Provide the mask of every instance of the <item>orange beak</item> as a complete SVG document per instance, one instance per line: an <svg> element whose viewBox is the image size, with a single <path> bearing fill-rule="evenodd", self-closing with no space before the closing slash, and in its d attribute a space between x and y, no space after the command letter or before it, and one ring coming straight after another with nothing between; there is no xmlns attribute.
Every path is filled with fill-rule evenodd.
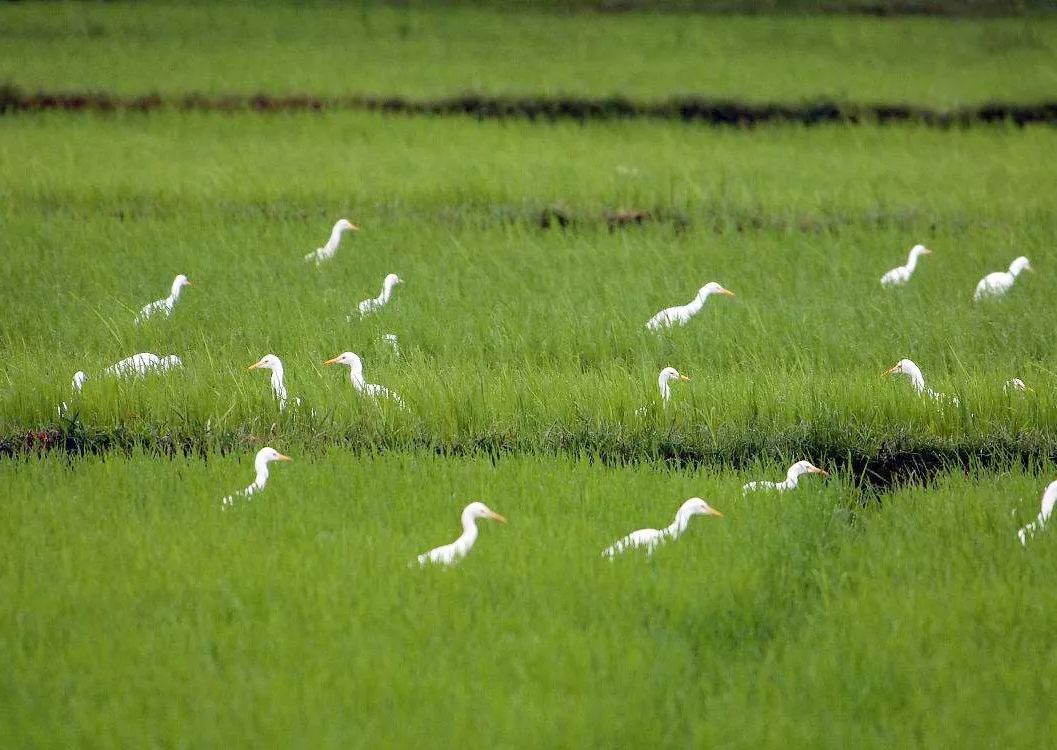
<svg viewBox="0 0 1057 750"><path fill-rule="evenodd" d="M256 369L260 367L261 367L261 362L257 362L257 363L251 365L247 367L248 371Z"/></svg>
<svg viewBox="0 0 1057 750"><path fill-rule="evenodd" d="M898 369L898 365L894 365L883 372L881 374L882 377L890 374L894 372Z"/></svg>
<svg viewBox="0 0 1057 750"><path fill-rule="evenodd" d="M324 361L323 364L326 365L338 364L337 360L338 358L339 357L335 357Z"/></svg>

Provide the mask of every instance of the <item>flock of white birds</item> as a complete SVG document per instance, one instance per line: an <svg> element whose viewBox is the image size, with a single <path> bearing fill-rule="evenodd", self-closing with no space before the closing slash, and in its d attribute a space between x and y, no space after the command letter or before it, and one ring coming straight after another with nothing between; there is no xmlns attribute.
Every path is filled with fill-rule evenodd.
<svg viewBox="0 0 1057 750"><path fill-rule="evenodd" d="M660 544L679 538L695 515L722 517L722 513L697 496L681 504L672 523L663 529L645 528L631 532L603 550L602 555L608 559L631 549L643 549L650 555ZM417 557L418 564L452 565L468 555L478 537L477 519L490 519L505 523L506 519L479 501L468 504L461 513L462 534L452 543L431 549ZM714 280L702 287L689 303L662 309L647 321L646 328L655 331L686 324L701 311L710 295L736 296ZM152 353L137 353L102 370L100 376L119 378L140 377L181 367L183 362L175 355L159 356ZM354 390L366 397L388 400L406 410L403 400L389 388L365 381L362 359L354 352L348 351L324 361L323 365L347 365ZM247 499L266 488L271 462L293 460L271 447L263 447L254 458L254 480L246 488L222 498L221 508L231 508L238 499ZM1007 272L988 273L976 286L974 300L1007 294L1022 271L1032 270L1028 259L1022 256L1015 259ZM286 388L283 363L277 355L268 353L246 369L268 369L273 393L280 412L302 403L298 397L291 399ZM743 485L743 494L763 490L783 492L795 489L804 474L829 474L805 459L790 465L784 481L753 481ZM958 405L958 399L935 391L926 385L921 369L910 359L902 359L882 374L899 374L908 377L916 393L943 404ZM168 296L145 305L133 320L137 325L155 316L170 317L183 289L192 283L182 273L174 279ZM326 245L304 256L305 260L318 266L335 256L344 233L360 229L344 218L335 223ZM1037 518L1017 532L1022 544L1046 525L1057 502L1057 480L1046 488ZM910 280L920 258L933 252L920 243L911 249L906 264L890 270L881 277L882 286L904 285ZM357 307L359 318L378 311L390 301L394 287L402 281L399 276L391 273L384 278L380 296L363 300ZM671 383L690 379L672 367L664 367L657 378L662 409L671 401ZM1021 379L1015 377L1005 383L1005 390L1030 391ZM88 375L80 370L73 377L73 389L80 394ZM395 334L383 334L383 338L399 357L399 345ZM59 406L60 416L68 410L65 401ZM646 406L635 413L645 414Z"/></svg>

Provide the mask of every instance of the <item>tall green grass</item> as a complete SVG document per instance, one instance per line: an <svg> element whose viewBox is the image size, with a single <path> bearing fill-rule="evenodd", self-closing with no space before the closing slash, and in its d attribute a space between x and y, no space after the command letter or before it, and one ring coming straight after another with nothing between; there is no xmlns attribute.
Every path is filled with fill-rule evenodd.
<svg viewBox="0 0 1057 750"><path fill-rule="evenodd" d="M266 492L233 511L220 511L219 497L247 483L252 469L244 458L159 462L144 455L88 460L0 462L6 509L0 517L0 654L5 743L11 746L184 743L377 747L419 745L546 746L683 745L858 747L981 745L1037 746L1053 733L1052 606L1045 592L1056 573L1050 534L1021 549L1014 530L1035 513L1042 486L1052 471L941 476L930 491L904 490L877 499L856 493L845 475L814 481L785 496L740 496L741 481L782 471L774 464L735 474L607 467L577 458L443 459L422 454L355 458L335 451L277 466ZM635 554L607 563L600 549L633 528L666 524L683 498L703 495L726 513L725 519L694 520L684 537L648 559ZM509 517L509 525L485 524L472 554L453 571L408 569L415 554L455 537L460 507L477 497Z"/></svg>
<svg viewBox="0 0 1057 750"><path fill-rule="evenodd" d="M944 132L914 128L847 130L769 129L747 134L634 123L593 127L434 122L351 115L315 117L16 118L2 122L0 248L7 260L0 305L0 430L10 445L22 445L26 431L60 427L130 443L233 449L278 434L299 444L437 448L454 451L590 450L615 457L680 457L738 463L760 456L783 460L804 452L833 460L928 452L961 463L968 456L1052 456L1056 453L1051 252L1057 228L1047 207L1054 177L1038 154L1054 146L1050 130ZM90 380L82 397L70 400L73 371L94 372L138 350L180 354L186 371L132 385ZM411 403L410 413L379 410L357 399L343 369L322 367L322 360L351 348L364 356L369 380L393 387ZM737 298L712 300L691 326L657 336L642 327L657 309L688 300L700 285L714 278L737 292ZM1039 272L1022 277L1008 298L988 305L970 302L976 280L1020 254L1031 256ZM878 375L904 355L918 361L932 386L962 398L961 408L943 410L913 397L908 383ZM268 351L284 358L290 391L306 400L306 409L278 415L264 374L244 370ZM193 279L171 319L137 327L131 321L139 306L164 294L176 272ZM344 214L363 226L319 271L301 261ZM882 290L877 279L919 241L935 249L905 289ZM388 308L361 322L344 319L393 270L405 279ZM656 372L671 364L694 379L678 386L667 414L656 405ZM644 208L658 218L642 227L609 229L603 215L617 208ZM539 213L556 204L578 221L566 229L540 230ZM1033 394L1005 394L1001 384L1017 375L1036 388ZM405 357L396 359L378 337L398 333ZM55 407L68 400L80 424L60 422Z"/></svg>
<svg viewBox="0 0 1057 750"><path fill-rule="evenodd" d="M1048 16L983 21L918 18L727 16L662 13L603 14L440 8L425 4L410 8L347 3L221 3L118 3L6 3L0 11L0 78L30 89L103 90L118 93L229 93L392 94L428 97L471 91L498 94L623 95L649 99L689 93L739 99L785 101L821 98L911 103L947 107L997 99L1023 101L1051 98L1057 82L1057 23Z"/></svg>

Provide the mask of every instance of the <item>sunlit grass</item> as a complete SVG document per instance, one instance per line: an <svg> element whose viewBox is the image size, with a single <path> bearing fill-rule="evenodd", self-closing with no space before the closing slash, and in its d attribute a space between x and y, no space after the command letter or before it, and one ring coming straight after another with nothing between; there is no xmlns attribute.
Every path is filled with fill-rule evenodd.
<svg viewBox="0 0 1057 750"><path fill-rule="evenodd" d="M1036 511L1041 481L1035 474L943 475L931 490L909 489L878 498L858 494L844 475L804 482L793 494L740 496L740 483L758 475L607 467L584 460L528 458L465 461L418 454L357 458L335 451L276 467L267 491L233 511L220 511L219 497L246 482L252 470L243 458L159 461L140 455L85 461L4 462L0 467L6 497L0 548L0 621L7 736L19 745L52 740L76 745L103 734L133 744L163 743L176 735L193 744L303 742L310 745L449 744L518 745L707 744L824 746L1009 742L1022 746L1052 730L1052 658L1045 647L1053 620L1044 592L1055 574L1048 535L1023 551L1014 539L1017 526ZM696 519L683 537L648 559L635 554L607 563L599 549L633 528L666 524L683 498L704 495L727 515L722 519ZM508 525L486 524L471 555L454 571L408 569L415 554L455 537L460 507L477 497L509 517Z"/></svg>

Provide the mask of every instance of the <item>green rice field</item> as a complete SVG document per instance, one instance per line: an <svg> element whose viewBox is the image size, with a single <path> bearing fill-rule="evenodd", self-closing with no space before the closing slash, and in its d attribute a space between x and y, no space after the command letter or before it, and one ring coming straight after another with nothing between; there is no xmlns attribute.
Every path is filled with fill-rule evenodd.
<svg viewBox="0 0 1057 750"><path fill-rule="evenodd" d="M811 747L1045 747L1056 730L1051 639L1057 540L1044 531L1021 547L1016 536L1057 474L1057 355L1054 351L1057 133L1051 125L730 127L638 120L583 123L398 116L361 112L180 112L0 114L0 687L0 747ZM688 93L796 103L824 97L948 106L1053 99L1055 27L1052 15L984 19L561 11L549 5L505 11L473 3L446 7L20 3L0 8L0 81L30 91L446 96L464 91L660 98ZM701 496L725 515L694 518L679 541L608 562L600 551L633 529L665 526L688 497ZM451 570L411 565L417 554L456 538L462 507L481 499L509 523L483 522L471 555ZM711 298L687 327L651 333L645 321L715 279L736 296ZM805 457L828 471L788 493L741 494L745 481L782 478L788 465ZM179 355L182 368L124 381L102 370L137 352ZM224 510L220 499L251 482L255 451L269 445L285 453L263 491ZM1024 254L1033 266L1002 299L973 302L975 283ZM407 406L360 396L344 368L323 363L346 350L362 356L367 381L393 389ZM906 356L955 404L917 396L907 379L880 374ZM264 371L246 369L269 352L281 356L293 405L280 411ZM904 288L883 288L878 280L919 242L932 249ZM182 273L191 278L169 318L132 321ZM319 268L304 261L343 216L359 226ZM387 272L402 277L388 305L361 320L356 303L377 295ZM662 405L656 375L667 365L689 376ZM70 384L76 370L89 374L80 394ZM1004 388L1016 376L1032 390Z"/></svg>

